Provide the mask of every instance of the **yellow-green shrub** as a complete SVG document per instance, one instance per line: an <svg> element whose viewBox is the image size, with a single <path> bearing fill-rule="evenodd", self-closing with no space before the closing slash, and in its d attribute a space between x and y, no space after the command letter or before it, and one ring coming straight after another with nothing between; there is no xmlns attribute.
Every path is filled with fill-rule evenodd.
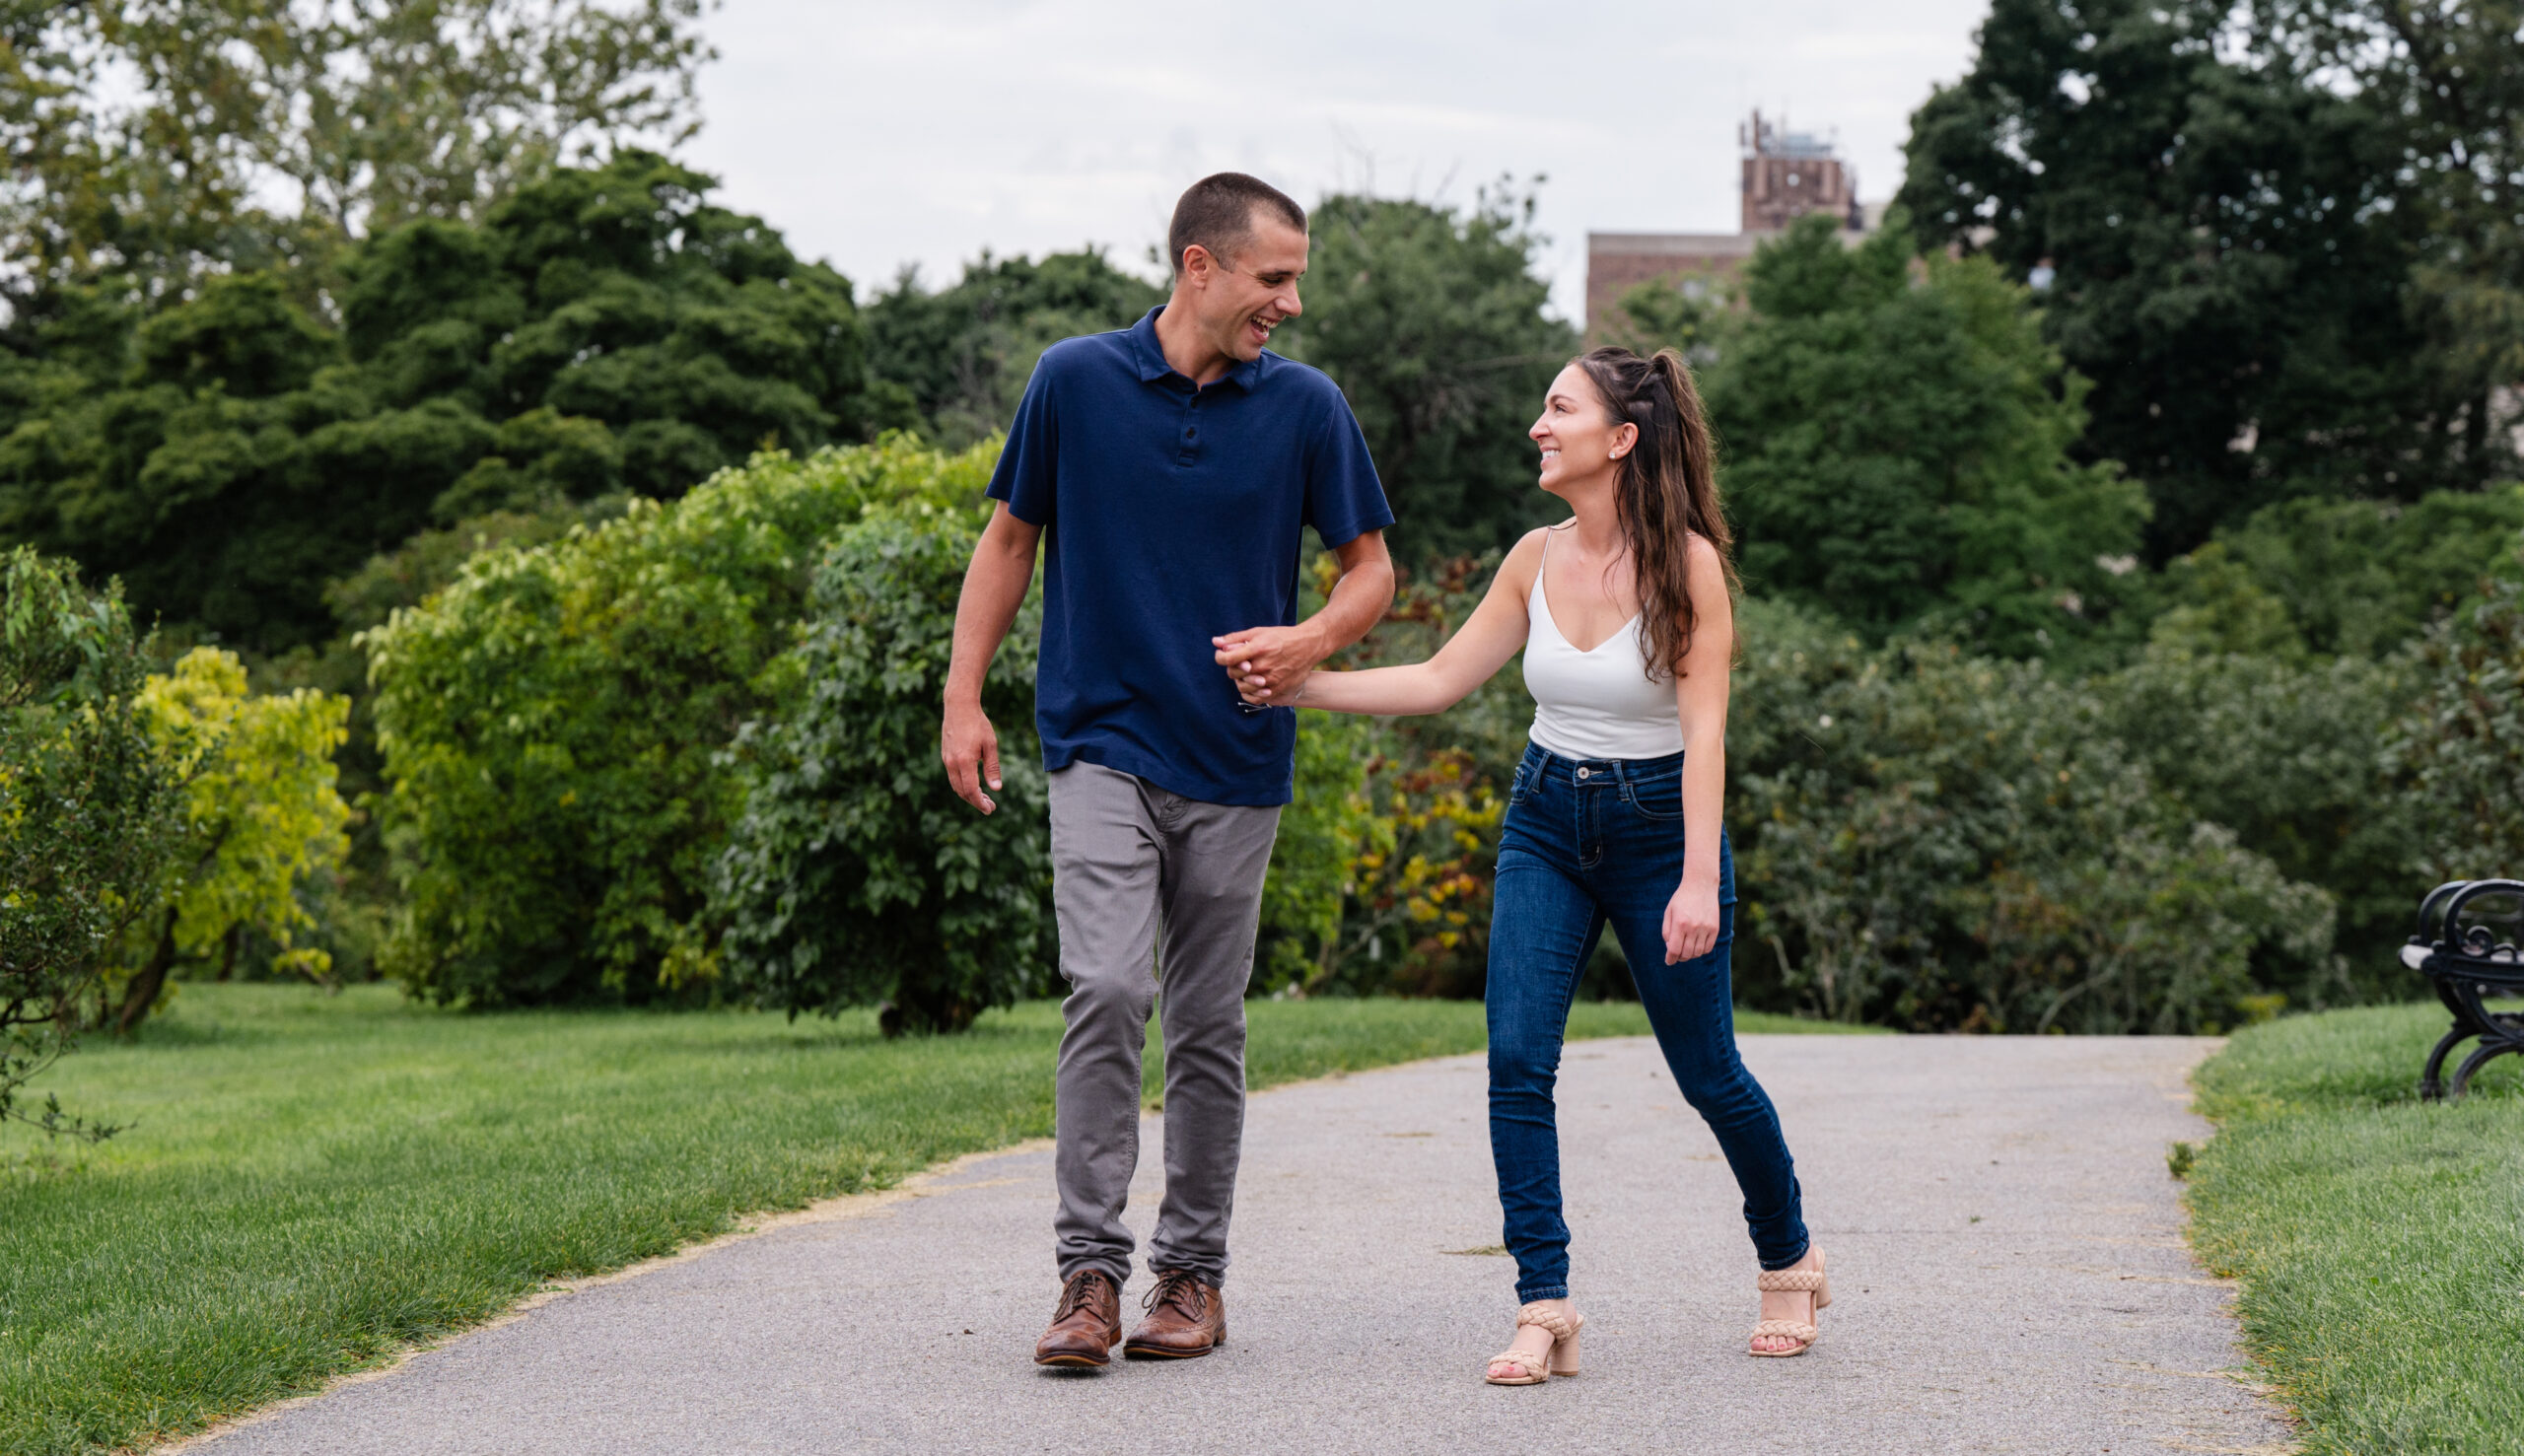
<svg viewBox="0 0 2524 1456"><path fill-rule="evenodd" d="M234 653L197 647L166 673L149 676L138 696L141 715L156 747L184 788L185 830L155 904L135 925L109 988L118 997L117 1029L129 1030L147 1014L181 960L206 957L223 944L231 957L240 933L254 930L279 944L274 969L322 977L331 969L326 951L293 945L294 936L316 924L297 897L310 876L338 867L347 854L350 810L337 792L334 753L345 739L349 703L341 697L304 688L284 695L250 696L244 666Z"/></svg>

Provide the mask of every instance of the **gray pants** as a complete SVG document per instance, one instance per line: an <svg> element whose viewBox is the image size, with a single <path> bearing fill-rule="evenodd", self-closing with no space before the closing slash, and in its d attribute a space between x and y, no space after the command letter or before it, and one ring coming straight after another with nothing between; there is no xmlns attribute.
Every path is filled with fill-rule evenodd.
<svg viewBox="0 0 2524 1456"><path fill-rule="evenodd" d="M1080 761L1050 776L1050 813L1061 972L1070 984L1056 1082L1057 1255L1062 1279L1090 1268L1126 1284L1135 1241L1120 1219L1138 1160L1143 1053L1152 1004L1160 992L1165 1058L1164 1124L1165 1190L1149 1252L1151 1269L1181 1269L1223 1285L1243 1114L1244 997L1251 971L1261 895L1280 812L1277 807L1227 806L1186 798L1123 773Z"/></svg>

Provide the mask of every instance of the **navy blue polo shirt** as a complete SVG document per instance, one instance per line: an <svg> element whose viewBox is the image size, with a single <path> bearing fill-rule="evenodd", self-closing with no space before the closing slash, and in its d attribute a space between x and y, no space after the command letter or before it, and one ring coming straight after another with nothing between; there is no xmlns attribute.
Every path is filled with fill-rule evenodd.
<svg viewBox="0 0 2524 1456"><path fill-rule="evenodd" d="M1292 800L1296 716L1290 709L1245 713L1210 640L1245 628L1296 624L1301 528L1310 524L1330 547L1393 522L1361 431L1338 387L1321 372L1266 351L1203 388L1166 364L1155 330L1160 307L1127 330L1063 340L1041 355L1019 406L987 494L1045 532L1045 604L1037 680L1037 716L1047 771L1084 761L1133 775L1188 798L1230 805L1282 805Z"/></svg>

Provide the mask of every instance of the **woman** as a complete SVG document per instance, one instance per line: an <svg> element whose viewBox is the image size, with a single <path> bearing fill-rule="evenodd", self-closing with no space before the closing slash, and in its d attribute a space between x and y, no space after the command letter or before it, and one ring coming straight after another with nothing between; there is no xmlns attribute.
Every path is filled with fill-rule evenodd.
<svg viewBox="0 0 2524 1456"><path fill-rule="evenodd" d="M1487 989L1492 1137L1507 1246L1518 1266L1515 1341L1487 1366L1491 1384L1534 1384L1577 1371L1580 1316L1570 1302L1553 1093L1571 997L1606 924L1618 935L1654 1033L1682 1092L1715 1133L1743 1191L1763 1302L1749 1353L1797 1356L1816 1339L1815 1312L1830 1299L1822 1253L1808 1243L1792 1164L1769 1099L1738 1059L1731 1026L1732 865L1721 823L1733 581L1729 533L1718 508L1711 439L1691 376L1679 355L1601 347L1571 363L1555 379L1531 436L1541 448L1540 486L1569 504L1574 520L1528 533L1507 556L1478 610L1430 661L1416 665L1308 675L1286 700L1330 711L1393 715L1437 713L1454 704L1523 650L1525 679L1537 703L1528 748L1513 778L1498 863ZM1261 678L1241 671L1228 638L1221 656L1249 701L1269 701Z"/></svg>

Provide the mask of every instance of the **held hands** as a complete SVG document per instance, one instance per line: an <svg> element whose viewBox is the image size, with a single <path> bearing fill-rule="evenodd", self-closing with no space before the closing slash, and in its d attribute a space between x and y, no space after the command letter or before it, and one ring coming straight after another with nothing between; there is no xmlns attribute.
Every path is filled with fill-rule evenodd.
<svg viewBox="0 0 2524 1456"><path fill-rule="evenodd" d="M1661 923L1668 965L1691 960L1709 953L1717 941L1720 922L1717 883L1696 884L1687 879L1670 898Z"/></svg>
<svg viewBox="0 0 2524 1456"><path fill-rule="evenodd" d="M1264 706L1289 705L1298 696L1304 681L1322 658L1312 633L1303 627L1258 627L1212 639L1217 660L1246 702Z"/></svg>
<svg viewBox="0 0 2524 1456"><path fill-rule="evenodd" d="M993 813L996 805L981 786L998 791L1003 785L995 730L977 702L959 704L950 701L946 704L942 728L942 755L953 793L985 814Z"/></svg>

